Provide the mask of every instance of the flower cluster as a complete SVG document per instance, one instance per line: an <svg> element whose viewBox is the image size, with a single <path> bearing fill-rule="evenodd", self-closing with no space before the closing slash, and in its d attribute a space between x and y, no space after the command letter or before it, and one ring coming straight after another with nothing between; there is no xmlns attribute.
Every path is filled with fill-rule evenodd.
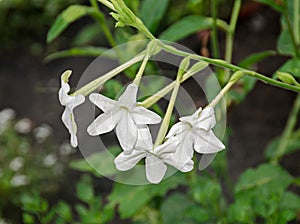
<svg viewBox="0 0 300 224"><path fill-rule="evenodd" d="M172 127L162 143L157 145L153 143L152 137L148 126L152 124L157 124L161 122L161 117L152 111L138 104L137 100L138 86L135 84L129 84L118 100L113 100L96 92L89 95L90 101L103 111L88 127L87 131L89 135L94 136L100 135L115 130L118 140L123 151L115 158L115 165L118 170L123 171L131 170L140 160L145 159L146 178L152 183L159 183L163 178L167 170L167 165L173 166L182 172L188 172L193 169L194 163L192 159L195 151L202 154L213 154L225 148L221 141L215 136L212 130L216 123L214 111L212 107L197 110L193 115L185 117L181 117L179 122ZM66 107L62 117L64 123L68 129L71 135L71 143L73 147L77 147L76 126L73 109L84 102L84 96L80 95L74 96L68 95L70 88L67 81L71 73L68 71L62 75L62 85L59 94L60 103Z"/></svg>

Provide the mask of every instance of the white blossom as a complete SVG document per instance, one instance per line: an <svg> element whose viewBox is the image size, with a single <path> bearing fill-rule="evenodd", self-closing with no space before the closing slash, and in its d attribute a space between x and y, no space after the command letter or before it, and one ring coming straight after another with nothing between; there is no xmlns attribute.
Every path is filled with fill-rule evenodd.
<svg viewBox="0 0 300 224"><path fill-rule="evenodd" d="M17 187L21 186L26 185L30 182L29 181L28 177L24 175L23 175L18 174L14 175L10 182L10 183L13 187Z"/></svg>
<svg viewBox="0 0 300 224"><path fill-rule="evenodd" d="M9 168L13 171L18 171L23 167L25 162L24 158L20 157L16 157L12 159L9 164Z"/></svg>
<svg viewBox="0 0 300 224"><path fill-rule="evenodd" d="M37 127L33 130L34 136L37 141L37 142L41 143L45 141L52 133L53 131L52 127L47 124L41 124L41 125Z"/></svg>
<svg viewBox="0 0 300 224"><path fill-rule="evenodd" d="M32 122L31 120L27 118L22 118L24 119L19 120L15 125L14 127L16 131L22 134L28 134L31 130L32 126Z"/></svg>
<svg viewBox="0 0 300 224"><path fill-rule="evenodd" d="M218 152L224 149L225 147L221 141L216 137L212 130L216 123L214 111L213 107L208 107L203 110L197 111L192 115L180 118L180 122L176 123L170 130L166 138L173 141L178 141L181 143L177 145L176 151L173 156L174 161L181 162L193 157L194 150L199 153L204 154L213 154Z"/></svg>
<svg viewBox="0 0 300 224"><path fill-rule="evenodd" d="M50 167L54 165L57 161L57 156L54 154L53 153L46 155L46 156L43 161L44 166L46 167Z"/></svg>
<svg viewBox="0 0 300 224"><path fill-rule="evenodd" d="M141 106L137 106L137 97L138 87L134 84L129 84L124 93L119 97L118 101L113 100L104 96L100 94L95 93L91 94L89 98L91 102L92 102L104 112L95 119L89 126L87 130L90 135L94 136L109 132L116 128L116 134L122 148L126 153L130 153L134 146L137 141L138 133L138 125L151 124L155 124L160 122L161 120L160 116L153 112Z"/></svg>
<svg viewBox="0 0 300 224"><path fill-rule="evenodd" d="M10 121L14 119L16 115L16 113L13 109L9 108L6 108L1 111L0 112L0 135L6 130L10 122Z"/></svg>
<svg viewBox="0 0 300 224"><path fill-rule="evenodd" d="M81 104L85 101L85 97L81 94L74 96L69 95L70 87L68 83L68 80L72 72L73 71L67 70L62 74L61 79L61 87L59 90L59 100L61 104L61 105L65 106L65 109L62 115L62 120L64 124L67 128L71 136L71 141L70 139L71 144L73 147L77 147L78 143L76 133L77 135L77 127L73 111L75 107L79 106Z"/></svg>
<svg viewBox="0 0 300 224"><path fill-rule="evenodd" d="M148 127L145 125L138 128L138 139L136 144L134 148L130 154L123 152L118 155L114 161L117 169L121 171L125 171L130 169L134 167L139 161L145 158L145 162L146 176L149 182L157 184L162 180L166 172L168 164L177 168L183 172L187 172L193 169L193 162L190 158L178 167L176 162L172 159L172 155L175 151L176 147L179 143L178 141L168 141L161 145L155 147L153 146L151 134Z"/></svg>

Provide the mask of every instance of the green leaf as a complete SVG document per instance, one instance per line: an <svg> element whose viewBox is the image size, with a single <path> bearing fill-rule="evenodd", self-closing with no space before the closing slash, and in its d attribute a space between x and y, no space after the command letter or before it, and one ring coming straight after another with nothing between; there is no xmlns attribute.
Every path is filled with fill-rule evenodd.
<svg viewBox="0 0 300 224"><path fill-rule="evenodd" d="M121 82L117 80L113 79L109 80L104 84L104 90L103 94L106 96L110 98L115 99L118 93L122 90L123 86Z"/></svg>
<svg viewBox="0 0 300 224"><path fill-rule="evenodd" d="M213 23L213 19L202 16L192 15L183 18L174 24L172 25L161 34L159 38L164 40L173 41L177 41L186 37L196 32L207 29L212 27Z"/></svg>
<svg viewBox="0 0 300 224"><path fill-rule="evenodd" d="M72 45L75 46L79 46L88 45L92 43L103 36L101 36L102 30L98 23L93 23L95 24L86 25L82 28L74 38L72 41Z"/></svg>
<svg viewBox="0 0 300 224"><path fill-rule="evenodd" d="M274 0L256 0L254 1L258 2L268 5L274 9L280 12L283 12L284 8L284 6L279 3L278 3Z"/></svg>
<svg viewBox="0 0 300 224"><path fill-rule="evenodd" d="M280 208L283 209L294 210L292 211L300 212L300 197L294 193L287 191L283 193L282 198L280 204Z"/></svg>
<svg viewBox="0 0 300 224"><path fill-rule="evenodd" d="M169 2L169 0L145 0L142 2L141 11L141 18L144 23L149 30L153 33L155 33L167 9Z"/></svg>
<svg viewBox="0 0 300 224"><path fill-rule="evenodd" d="M117 183L115 184L112 192L109 196L109 203L107 206L111 208L115 207L117 204L122 219L123 218L128 218L135 214L139 210L146 204L154 197L159 196L163 196L170 190L176 188L180 184L185 182L182 175L177 175L177 174L163 181L158 185L154 185L148 184L150 185L133 186L122 184Z"/></svg>
<svg viewBox="0 0 300 224"><path fill-rule="evenodd" d="M253 65L268 57L276 55L276 52L274 51L269 50L267 51L260 52L258 53L252 54L243 60L239 63L239 66L244 68L247 69L251 68Z"/></svg>
<svg viewBox="0 0 300 224"><path fill-rule="evenodd" d="M76 189L78 198L82 201L88 203L88 204L92 202L94 198L94 190L92 186L91 178L88 176L83 176L78 184L77 183Z"/></svg>
<svg viewBox="0 0 300 224"><path fill-rule="evenodd" d="M186 214L185 214L187 210L195 205L192 201L187 198L187 196L179 193L174 193L165 200L164 201L160 209L163 223L165 224L182 223L187 223L186 216Z"/></svg>
<svg viewBox="0 0 300 224"><path fill-rule="evenodd" d="M300 78L300 59L294 58L295 59L291 59L287 61L284 65L279 68L279 71L289 73L296 77Z"/></svg>
<svg viewBox="0 0 300 224"><path fill-rule="evenodd" d="M59 201L59 202L56 207L56 211L57 213L64 221L71 222L72 218L72 214L70 204L69 206L66 202L62 201Z"/></svg>
<svg viewBox="0 0 300 224"><path fill-rule="evenodd" d="M82 17L89 14L93 11L93 8L87 6L79 5L71 5L60 14L56 19L54 23L48 32L47 37L47 42L49 43L55 39L62 32L68 27L68 25Z"/></svg>
<svg viewBox="0 0 300 224"><path fill-rule="evenodd" d="M279 53L283 55L289 55L294 56L295 54L294 46L293 43L292 38L288 30L283 28L278 38L277 43L277 48Z"/></svg>
<svg viewBox="0 0 300 224"><path fill-rule="evenodd" d="M280 137L277 137L268 144L266 148L265 154L266 158L270 160L277 156L276 153L276 151L279 145L280 139ZM288 142L287 146L286 147L286 151L285 149L284 155L290 154L297 151L298 150L300 150L300 139L298 138L291 138Z"/></svg>
<svg viewBox="0 0 300 224"><path fill-rule="evenodd" d="M238 198L238 199L235 203L231 204L228 210L228 218L231 224L232 223L253 223L254 212L250 202L249 198Z"/></svg>
<svg viewBox="0 0 300 224"><path fill-rule="evenodd" d="M81 56L86 56L97 57L101 55L106 57L114 59L117 57L114 51L108 50L110 49L99 47L95 47L90 46L86 47L80 47L72 48L67 50L59 51L49 55L45 58L45 62L49 62L54 60L56 59L68 57Z"/></svg>
<svg viewBox="0 0 300 224"><path fill-rule="evenodd" d="M114 157L112 157L109 153L113 155L115 155L121 151L120 147L119 146L109 147L109 152L105 151L97 153L95 153L91 155L86 159L75 160L71 161L70 166L71 168L85 172L87 172L91 173L96 176L101 177L102 175L106 176L110 176L115 174L119 172L115 169L114 161ZM98 172L100 170L101 174Z"/></svg>
<svg viewBox="0 0 300 224"><path fill-rule="evenodd" d="M235 193L239 193L244 191L248 191L263 186L269 189L271 189L275 191L278 190L283 190L287 187L292 183L293 179L286 171L279 166L268 164L262 164L256 169L249 169L241 175L241 176L238 182L235 187Z"/></svg>
<svg viewBox="0 0 300 224"><path fill-rule="evenodd" d="M23 222L26 224L31 224L35 223L35 221L34 216L29 214L23 213L22 218L23 216Z"/></svg>

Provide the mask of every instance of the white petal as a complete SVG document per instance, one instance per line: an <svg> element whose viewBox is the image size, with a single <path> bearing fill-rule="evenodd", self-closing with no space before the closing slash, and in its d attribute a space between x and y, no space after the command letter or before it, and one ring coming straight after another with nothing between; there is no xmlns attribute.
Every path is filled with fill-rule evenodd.
<svg viewBox="0 0 300 224"><path fill-rule="evenodd" d="M169 139L161 145L158 145L158 146L154 148L154 153L160 157L167 157L170 155L168 154L173 154L176 150L177 145L180 144L180 143L176 137L174 137Z"/></svg>
<svg viewBox="0 0 300 224"><path fill-rule="evenodd" d="M133 108L130 112L136 124L156 124L161 122L161 117L157 114L156 113L141 106L136 106L138 107Z"/></svg>
<svg viewBox="0 0 300 224"><path fill-rule="evenodd" d="M225 147L221 141L214 135L213 131L205 132L207 131L198 131L197 134L198 135L194 134L195 139L194 141L194 145L195 151L199 152L197 153L210 154L215 153L225 149Z"/></svg>
<svg viewBox="0 0 300 224"><path fill-rule="evenodd" d="M132 84L128 85L125 91L120 97L118 101L119 101L120 106L124 106L130 109L134 106L136 105L137 94L138 88L135 84Z"/></svg>
<svg viewBox="0 0 300 224"><path fill-rule="evenodd" d="M133 121L128 112L124 112L121 117L116 127L116 134L120 144L125 153L129 153L133 150L135 143L136 145L138 134L138 129L136 125Z"/></svg>
<svg viewBox="0 0 300 224"><path fill-rule="evenodd" d="M196 120L198 121L194 123L193 127L200 129L203 129L207 131L211 130L215 125L216 123L215 115L214 110L212 107L206 107L201 113L199 119Z"/></svg>
<svg viewBox="0 0 300 224"><path fill-rule="evenodd" d="M216 155L216 153L212 153L214 154L203 154L200 160L199 165L199 170L203 170L207 168L211 162L212 162Z"/></svg>
<svg viewBox="0 0 300 224"><path fill-rule="evenodd" d="M60 103L62 104L60 105L66 106L68 103L72 98L72 97L68 95L69 89L70 91L70 87L66 82L65 84L62 80L61 84L61 88L59 90L58 94Z"/></svg>
<svg viewBox="0 0 300 224"><path fill-rule="evenodd" d="M77 139L76 135L77 131L77 126L74 119L74 114L66 107L61 117L64 124L67 128L71 136L71 144L74 148L77 147Z"/></svg>
<svg viewBox="0 0 300 224"><path fill-rule="evenodd" d="M190 116L187 116L179 118L180 121L190 123L192 125L195 119L195 118L194 114Z"/></svg>
<svg viewBox="0 0 300 224"><path fill-rule="evenodd" d="M104 113L100 115L88 126L87 131L91 136L94 136L109 132L113 130L116 125L119 121L121 116L121 112L120 111L116 111L118 112L107 114L109 113Z"/></svg>
<svg viewBox="0 0 300 224"><path fill-rule="evenodd" d="M116 101L113 100L107 97L97 93L91 93L89 97L90 101L96 105L98 107L104 112L108 112L112 110L116 102Z"/></svg>
<svg viewBox="0 0 300 224"><path fill-rule="evenodd" d="M176 161L175 158L172 157L168 159L163 160L166 161L164 162L176 168L182 172L188 172L192 170L194 165L194 161L190 158L188 158L184 161L179 161L181 162Z"/></svg>
<svg viewBox="0 0 300 224"><path fill-rule="evenodd" d="M162 160L153 155L148 155L150 156L147 156L145 161L146 169L146 176L150 183L158 184L163 178L166 172L167 168L167 167Z"/></svg>
<svg viewBox="0 0 300 224"><path fill-rule="evenodd" d="M172 126L167 135L166 138L169 138L175 135L177 135L181 133L186 129L185 125L181 122L178 122Z"/></svg>
<svg viewBox="0 0 300 224"><path fill-rule="evenodd" d="M144 150L148 150L148 151L152 150L153 146L152 137L148 126L146 125L138 125L138 136L137 141L135 147L137 149Z"/></svg>
<svg viewBox="0 0 300 224"><path fill-rule="evenodd" d="M133 150L131 154L126 154L123 152L118 155L115 159L114 162L117 169L121 171L125 171L130 169L134 167L138 162L146 156L146 152L145 152L138 150Z"/></svg>

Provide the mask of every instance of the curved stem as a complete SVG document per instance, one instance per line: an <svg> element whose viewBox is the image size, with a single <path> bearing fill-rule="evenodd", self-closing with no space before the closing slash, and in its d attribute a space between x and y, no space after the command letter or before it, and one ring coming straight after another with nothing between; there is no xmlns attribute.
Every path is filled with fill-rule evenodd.
<svg viewBox="0 0 300 224"><path fill-rule="evenodd" d="M219 59L213 59L194 54L179 50L169 45L166 45L162 43L160 43L163 49L168 52L181 56L189 56L194 59L199 60L201 60L214 65L229 69L233 71L234 72L238 71L242 71L247 75L251 76L267 84L269 84L282 88L300 93L300 87L281 82L277 80L270 78L259 73L249 70L240 67L229 63L223 60Z"/></svg>

